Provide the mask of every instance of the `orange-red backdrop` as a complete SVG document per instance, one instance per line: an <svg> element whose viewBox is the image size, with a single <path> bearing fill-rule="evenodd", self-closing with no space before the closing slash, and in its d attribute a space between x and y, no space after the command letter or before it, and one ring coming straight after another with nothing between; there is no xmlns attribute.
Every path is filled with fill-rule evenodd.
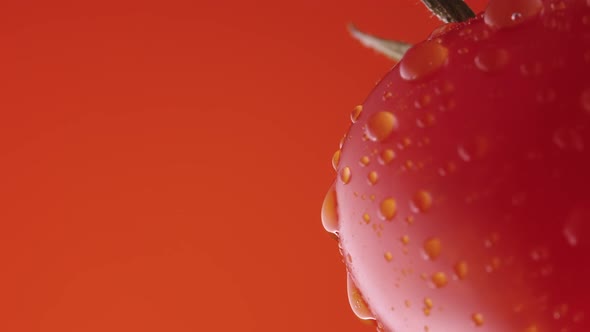
<svg viewBox="0 0 590 332"><path fill-rule="evenodd" d="M425 37L437 23L416 0L324 1L213 1L4 1L0 6L0 243L0 331L145 331L373 331L354 317L347 305L345 273L336 245L322 229L319 216L321 203L332 179L331 156L348 125L349 111L363 99L392 63L355 43L344 28L351 21L368 31L413 42Z"/></svg>

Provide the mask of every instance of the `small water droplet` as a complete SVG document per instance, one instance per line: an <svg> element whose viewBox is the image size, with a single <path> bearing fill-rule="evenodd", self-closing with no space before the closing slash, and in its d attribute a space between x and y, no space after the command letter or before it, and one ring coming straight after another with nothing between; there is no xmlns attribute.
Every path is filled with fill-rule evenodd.
<svg viewBox="0 0 590 332"><path fill-rule="evenodd" d="M344 134L342 138L339 143L339 149L342 149L345 143L347 138L347 134Z"/></svg>
<svg viewBox="0 0 590 332"><path fill-rule="evenodd" d="M436 120L434 113L428 112L417 118L416 122L418 127L423 128L431 127L435 124Z"/></svg>
<svg viewBox="0 0 590 332"><path fill-rule="evenodd" d="M404 245L408 245L410 241L410 239L408 235L405 235L401 237L401 241Z"/></svg>
<svg viewBox="0 0 590 332"><path fill-rule="evenodd" d="M391 162L395 157L395 152L391 149L386 149L382 151L379 156L379 161L383 164L385 165Z"/></svg>
<svg viewBox="0 0 590 332"><path fill-rule="evenodd" d="M424 94L415 100L414 105L415 108L420 109L428 107L431 103L432 102L432 98L431 95L427 94Z"/></svg>
<svg viewBox="0 0 590 332"><path fill-rule="evenodd" d="M536 16L540 12L543 7L543 3L542 0L491 0L488 5L484 13L484 20L487 25L497 28L501 28L512 27Z"/></svg>
<svg viewBox="0 0 590 332"><path fill-rule="evenodd" d="M437 272L433 274L431 279L434 284L436 287L437 288L441 288L447 285L448 281L448 280L445 273L443 272Z"/></svg>
<svg viewBox="0 0 590 332"><path fill-rule="evenodd" d="M432 74L440 69L447 63L448 57L448 49L444 46L434 41L426 41L416 45L409 50L401 61L399 68L401 77L406 80L411 81L419 80Z"/></svg>
<svg viewBox="0 0 590 332"><path fill-rule="evenodd" d="M375 171L370 171L367 178L370 185L375 185L377 183L378 179L378 173Z"/></svg>
<svg viewBox="0 0 590 332"><path fill-rule="evenodd" d="M534 61L530 63L525 63L520 65L520 71L523 76L532 78L536 78L542 75L544 71L544 67L542 63L538 61Z"/></svg>
<svg viewBox="0 0 590 332"><path fill-rule="evenodd" d="M424 190L418 190L414 195L412 199L411 204L412 209L416 212L421 212L423 213L428 211L431 209L433 201L432 199L432 195L428 191Z"/></svg>
<svg viewBox="0 0 590 332"><path fill-rule="evenodd" d="M370 158L367 156L363 156L359 161L359 162L361 166L365 166L369 165L370 161Z"/></svg>
<svg viewBox="0 0 590 332"><path fill-rule="evenodd" d="M432 299L431 299L427 297L424 300L424 304L426 308L432 309L433 307L433 303Z"/></svg>
<svg viewBox="0 0 590 332"><path fill-rule="evenodd" d="M443 95L448 95L454 92L455 90L455 86L449 81L444 81L440 83L442 84L438 84L434 89L435 94L440 96Z"/></svg>
<svg viewBox="0 0 590 332"><path fill-rule="evenodd" d="M472 320L477 327L482 326L484 323L484 318L482 314L480 313L474 313L472 316Z"/></svg>
<svg viewBox="0 0 590 332"><path fill-rule="evenodd" d="M468 264L464 261L460 261L454 265L454 271L456 275L459 280L464 280L466 277L468 273Z"/></svg>
<svg viewBox="0 0 590 332"><path fill-rule="evenodd" d="M587 89L584 89L580 96L580 104L582 108L586 113L590 114L590 88L585 88Z"/></svg>
<svg viewBox="0 0 590 332"><path fill-rule="evenodd" d="M385 260L388 262L392 261L393 260L393 256L391 252L385 252L384 255Z"/></svg>
<svg viewBox="0 0 590 332"><path fill-rule="evenodd" d="M485 48L480 51L474 59L476 67L480 70L488 73L497 71L505 67L509 62L510 58L509 54L505 49L499 48Z"/></svg>
<svg viewBox="0 0 590 332"><path fill-rule="evenodd" d="M350 182L351 178L351 171L350 167L347 166L343 168L340 173L340 177L341 181L345 184L347 184Z"/></svg>
<svg viewBox="0 0 590 332"><path fill-rule="evenodd" d="M358 119L361 114L363 109L363 105L356 105L351 112L350 116L352 123L356 123Z"/></svg>
<svg viewBox="0 0 590 332"><path fill-rule="evenodd" d="M553 143L558 147L563 150L574 150L579 152L583 151L585 146L584 141L582 137L576 130L569 128L564 128L562 127L555 131L553 137Z"/></svg>
<svg viewBox="0 0 590 332"><path fill-rule="evenodd" d="M375 141L382 141L389 137L390 134L395 130L396 130L398 125L396 117L390 112L385 111L381 111L371 115L367 123L366 130L366 134L370 140Z"/></svg>
<svg viewBox="0 0 590 332"><path fill-rule="evenodd" d="M351 276L348 274L347 285L349 303L353 311L358 318L365 320L370 319L375 319L369 308L360 291L353 281Z"/></svg>
<svg viewBox="0 0 590 332"><path fill-rule="evenodd" d="M536 101L541 104L550 103L555 101L556 99L556 93L553 89L549 88L541 90L536 93Z"/></svg>
<svg viewBox="0 0 590 332"><path fill-rule="evenodd" d="M370 223L370 217L368 213L364 213L362 217L364 222L367 224Z"/></svg>
<svg viewBox="0 0 590 332"><path fill-rule="evenodd" d="M413 224L414 224L415 220L414 216L410 216L412 215L408 216L405 219L406 223L410 225Z"/></svg>
<svg viewBox="0 0 590 332"><path fill-rule="evenodd" d="M337 171L337 170L339 163L341 155L341 151L339 148L338 151L337 149L333 155L332 160L332 165L335 171Z"/></svg>
<svg viewBox="0 0 590 332"><path fill-rule="evenodd" d="M336 234L339 230L339 226L337 208L337 203L336 192L333 184L328 191L324 199L321 211L321 217L323 226L326 231L332 233Z"/></svg>
<svg viewBox="0 0 590 332"><path fill-rule="evenodd" d="M397 205L396 200L390 197L383 200L380 205L380 212L382 217L387 220L392 220L395 216L397 213Z"/></svg>

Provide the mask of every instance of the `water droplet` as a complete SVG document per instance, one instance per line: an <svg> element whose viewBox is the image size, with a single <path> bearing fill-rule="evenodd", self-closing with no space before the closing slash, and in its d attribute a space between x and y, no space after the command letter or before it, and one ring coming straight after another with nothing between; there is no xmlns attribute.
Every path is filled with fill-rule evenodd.
<svg viewBox="0 0 590 332"><path fill-rule="evenodd" d="M369 171L368 178L369 184L374 185L377 183L378 179L378 175L376 171L371 171L370 173Z"/></svg>
<svg viewBox="0 0 590 332"><path fill-rule="evenodd" d="M410 215L411 216L407 216L405 219L406 223L410 224L408 225L414 224L415 220L415 218L414 217Z"/></svg>
<svg viewBox="0 0 590 332"><path fill-rule="evenodd" d="M373 141L382 141L389 137L390 134L395 130L396 130L398 125L396 117L390 112L385 111L381 111L376 113L372 114L367 123L366 130L366 135Z"/></svg>
<svg viewBox="0 0 590 332"><path fill-rule="evenodd" d="M430 192L423 190L419 190L421 191L416 192L413 197L411 202L412 204L411 205L412 209L416 212L422 212L422 213L426 212L431 209L433 201Z"/></svg>
<svg viewBox="0 0 590 332"><path fill-rule="evenodd" d="M383 200L380 205L380 212L382 217L387 220L392 220L395 216L397 212L397 205L396 200L390 197Z"/></svg>
<svg viewBox="0 0 590 332"><path fill-rule="evenodd" d="M449 81L443 81L441 84L437 85L434 89L435 94L440 96L441 95L448 95L455 91L455 86Z"/></svg>
<svg viewBox="0 0 590 332"><path fill-rule="evenodd" d="M341 181L345 184L347 184L350 182L351 178L351 171L350 167L347 166L343 168L340 173L340 177Z"/></svg>
<svg viewBox="0 0 590 332"><path fill-rule="evenodd" d="M354 107L350 115L350 116L352 123L356 123L362 112L363 108L363 106L361 105L356 105L358 106Z"/></svg>
<svg viewBox="0 0 590 332"><path fill-rule="evenodd" d="M580 152L584 150L584 141L582 137L576 130L569 128L560 128L554 132L553 139L553 143L558 147L563 150L574 150Z"/></svg>
<svg viewBox="0 0 590 332"><path fill-rule="evenodd" d="M501 28L512 27L536 16L540 12L543 7L542 0L491 0L488 5L484 13L484 20L487 25L497 28Z"/></svg>
<svg viewBox="0 0 590 332"><path fill-rule="evenodd" d="M509 62L510 58L509 54L506 50L499 48L485 48L478 53L474 60L476 67L480 70L484 72L492 72L497 71L505 67Z"/></svg>
<svg viewBox="0 0 590 332"><path fill-rule="evenodd" d="M347 284L349 303L353 311L358 318L365 320L370 319L374 319L374 318L369 308L360 291L355 284L350 275L348 275Z"/></svg>
<svg viewBox="0 0 590 332"><path fill-rule="evenodd" d="M430 105L432 101L432 97L428 94L423 94L425 95L420 96L414 103L415 108L420 109L425 108Z"/></svg>
<svg viewBox="0 0 590 332"><path fill-rule="evenodd" d="M448 57L448 49L444 46L434 41L426 41L416 45L409 50L401 61L400 66L400 74L402 78L409 81L413 81L421 79L437 71L447 63Z"/></svg>
<svg viewBox="0 0 590 332"><path fill-rule="evenodd" d="M405 235L401 237L401 241L404 245L408 245L410 241L410 239L408 235Z"/></svg>
<svg viewBox="0 0 590 332"><path fill-rule="evenodd" d="M339 228L338 216L337 209L337 203L336 192L333 184L328 191L324 199L321 211L321 217L323 226L326 231L332 233L337 233Z"/></svg>
<svg viewBox="0 0 590 332"><path fill-rule="evenodd" d="M435 28L428 38L430 40L439 38L446 33L452 30L459 25L457 24L459 23L452 22L451 23L447 23Z"/></svg>
<svg viewBox="0 0 590 332"><path fill-rule="evenodd" d="M339 143L339 149L342 149L345 143L347 138L347 134L344 134L342 138Z"/></svg>
<svg viewBox="0 0 590 332"><path fill-rule="evenodd" d="M441 252L441 242L439 238L434 237L427 239L424 243L423 248L427 258L431 260L435 260L436 259L440 256Z"/></svg>
<svg viewBox="0 0 590 332"><path fill-rule="evenodd" d="M448 280L445 273L443 272L437 272L433 274L431 279L434 284L437 288L441 288L447 285L448 281Z"/></svg>
<svg viewBox="0 0 590 332"><path fill-rule="evenodd" d="M454 271L459 280L464 280L466 277L468 273L468 264L464 261L459 261L458 263L454 265Z"/></svg>
<svg viewBox="0 0 590 332"><path fill-rule="evenodd" d="M370 217L368 213L364 213L362 217L364 222L367 224L370 223Z"/></svg>
<svg viewBox="0 0 590 332"><path fill-rule="evenodd" d="M385 252L384 255L385 260L388 262L392 261L393 260L393 256L391 252Z"/></svg>
<svg viewBox="0 0 590 332"><path fill-rule="evenodd" d="M338 151L337 149L333 155L332 160L332 165L334 169L334 170L338 171L337 170L339 163L341 154L341 150L339 148Z"/></svg>
<svg viewBox="0 0 590 332"><path fill-rule="evenodd" d="M384 92L382 97L383 101L385 101L389 99L393 96L393 93L389 91L385 91L387 92Z"/></svg>
<svg viewBox="0 0 590 332"><path fill-rule="evenodd" d="M367 156L363 156L359 161L362 167L363 166L367 166L370 162L370 158Z"/></svg>
<svg viewBox="0 0 590 332"><path fill-rule="evenodd" d="M580 102L582 109L583 110L589 114L590 114L590 88L587 88L581 93L580 98Z"/></svg>
<svg viewBox="0 0 590 332"><path fill-rule="evenodd" d="M484 323L484 318L482 314L480 313L474 313L472 316L472 320L477 327L482 326Z"/></svg>
<svg viewBox="0 0 590 332"><path fill-rule="evenodd" d="M463 161L467 162L471 161L476 158L482 158L488 153L489 149L489 141L486 137L478 136L471 141L464 144L458 146L457 151L459 156Z"/></svg>
<svg viewBox="0 0 590 332"><path fill-rule="evenodd" d="M426 308L432 309L433 307L433 303L432 299L431 299L427 297L427 298L424 299L424 304Z"/></svg>
<svg viewBox="0 0 590 332"><path fill-rule="evenodd" d="M391 162L395 157L395 152L391 149L385 149L380 153L379 160L381 163L385 165Z"/></svg>
<svg viewBox="0 0 590 332"><path fill-rule="evenodd" d="M550 88L549 88L538 91L536 95L536 101L541 104L550 103L556 100L556 94L554 90Z"/></svg>
<svg viewBox="0 0 590 332"><path fill-rule="evenodd" d="M418 127L423 128L431 127L435 124L436 120L436 118L434 114L430 112L428 112L417 118L416 122Z"/></svg>
<svg viewBox="0 0 590 332"><path fill-rule="evenodd" d="M520 64L520 71L523 76L532 78L536 78L542 75L544 70L543 65L540 61L534 61L531 63Z"/></svg>

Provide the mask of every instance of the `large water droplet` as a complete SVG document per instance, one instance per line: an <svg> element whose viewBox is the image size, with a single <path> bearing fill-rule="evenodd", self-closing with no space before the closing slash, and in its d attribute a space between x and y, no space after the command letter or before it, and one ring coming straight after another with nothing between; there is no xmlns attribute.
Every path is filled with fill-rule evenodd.
<svg viewBox="0 0 590 332"><path fill-rule="evenodd" d="M411 201L411 205L412 209L416 212L421 212L423 213L429 211L432 206L432 196L429 192L424 190L419 190L421 191L416 192L413 197Z"/></svg>
<svg viewBox="0 0 590 332"><path fill-rule="evenodd" d="M397 205L396 200L390 197L383 200L380 205L380 212L382 217L387 220L392 220L395 216L397 212Z"/></svg>
<svg viewBox="0 0 590 332"><path fill-rule="evenodd" d="M395 157L395 152L391 149L386 149L382 151L379 156L379 161L383 164L385 165L391 162Z"/></svg>
<svg viewBox="0 0 590 332"><path fill-rule="evenodd" d="M476 67L480 70L484 72L492 72L497 71L505 67L509 62L510 58L509 54L506 50L499 48L485 48L478 53L474 60Z"/></svg>
<svg viewBox="0 0 590 332"><path fill-rule="evenodd" d="M370 158L368 156L364 156L360 158L359 163L362 165L360 166L365 166L369 165L370 161Z"/></svg>
<svg viewBox="0 0 590 332"><path fill-rule="evenodd" d="M437 71L447 63L449 50L446 47L434 41L427 41L416 45L407 52L401 61L400 66L400 74L403 79L410 81L419 80Z"/></svg>
<svg viewBox="0 0 590 332"><path fill-rule="evenodd" d="M448 281L448 280L445 273L443 272L437 272L433 274L431 279L434 284L437 288L441 288L447 285Z"/></svg>
<svg viewBox="0 0 590 332"><path fill-rule="evenodd" d="M390 134L395 130L396 130L398 125L396 117L390 112L385 111L381 111L371 115L367 122L366 129L366 135L373 141L382 141L389 137Z"/></svg>
<svg viewBox="0 0 590 332"><path fill-rule="evenodd" d="M352 111L350 115L350 116L352 123L356 123L362 112L363 108L363 106L361 105L357 105Z"/></svg>
<svg viewBox="0 0 590 332"><path fill-rule="evenodd" d="M465 279L468 273L468 264L464 261L460 261L454 265L454 271L458 279L461 280Z"/></svg>
<svg viewBox="0 0 590 332"><path fill-rule="evenodd" d="M542 0L491 0L486 9L484 15L484 22L490 26L497 28L502 28L511 27L519 24L528 19L535 17L541 10L543 6Z"/></svg>
<svg viewBox="0 0 590 332"><path fill-rule="evenodd" d="M376 171L371 171L370 173L369 171L368 178L369 184L374 185L377 183L378 179L378 175Z"/></svg>
<svg viewBox="0 0 590 332"><path fill-rule="evenodd" d="M340 173L340 177L341 181L345 184L347 184L350 182L351 178L351 171L350 167L347 166L343 168Z"/></svg>
<svg viewBox="0 0 590 332"><path fill-rule="evenodd" d="M353 311L358 318L365 320L370 319L374 319L373 315L370 310L360 291L355 284L350 275L348 275L347 284L349 303Z"/></svg>
<svg viewBox="0 0 590 332"><path fill-rule="evenodd" d="M333 184L328 191L324 199L321 211L321 217L323 226L325 230L331 233L337 233L339 229L338 215L337 210L337 203L336 192Z"/></svg>
<svg viewBox="0 0 590 332"><path fill-rule="evenodd" d="M439 238L434 237L427 239L424 243L423 248L427 258L431 260L435 260L436 259L440 256L441 252L441 242Z"/></svg>
<svg viewBox="0 0 590 332"><path fill-rule="evenodd" d="M480 313L474 313L472 316L472 320L477 327L482 326L484 323L484 316Z"/></svg>
<svg viewBox="0 0 590 332"><path fill-rule="evenodd" d="M340 161L341 151L339 148L338 151L337 149L333 155L332 160L332 165L335 171L336 169L336 172Z"/></svg>

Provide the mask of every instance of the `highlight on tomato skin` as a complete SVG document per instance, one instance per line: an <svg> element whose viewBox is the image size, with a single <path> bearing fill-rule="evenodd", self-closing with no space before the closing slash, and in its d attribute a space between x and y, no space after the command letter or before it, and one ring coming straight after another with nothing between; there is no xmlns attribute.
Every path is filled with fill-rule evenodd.
<svg viewBox="0 0 590 332"><path fill-rule="evenodd" d="M331 160L337 177L324 202L322 214L325 229L337 236L347 269L351 308L362 319L376 319L378 330L391 332L420 331L590 332L590 162L590 3L585 0L490 0L486 10L467 22L453 23L438 29L426 40L414 46L382 80L363 103L350 109L351 127Z"/></svg>

